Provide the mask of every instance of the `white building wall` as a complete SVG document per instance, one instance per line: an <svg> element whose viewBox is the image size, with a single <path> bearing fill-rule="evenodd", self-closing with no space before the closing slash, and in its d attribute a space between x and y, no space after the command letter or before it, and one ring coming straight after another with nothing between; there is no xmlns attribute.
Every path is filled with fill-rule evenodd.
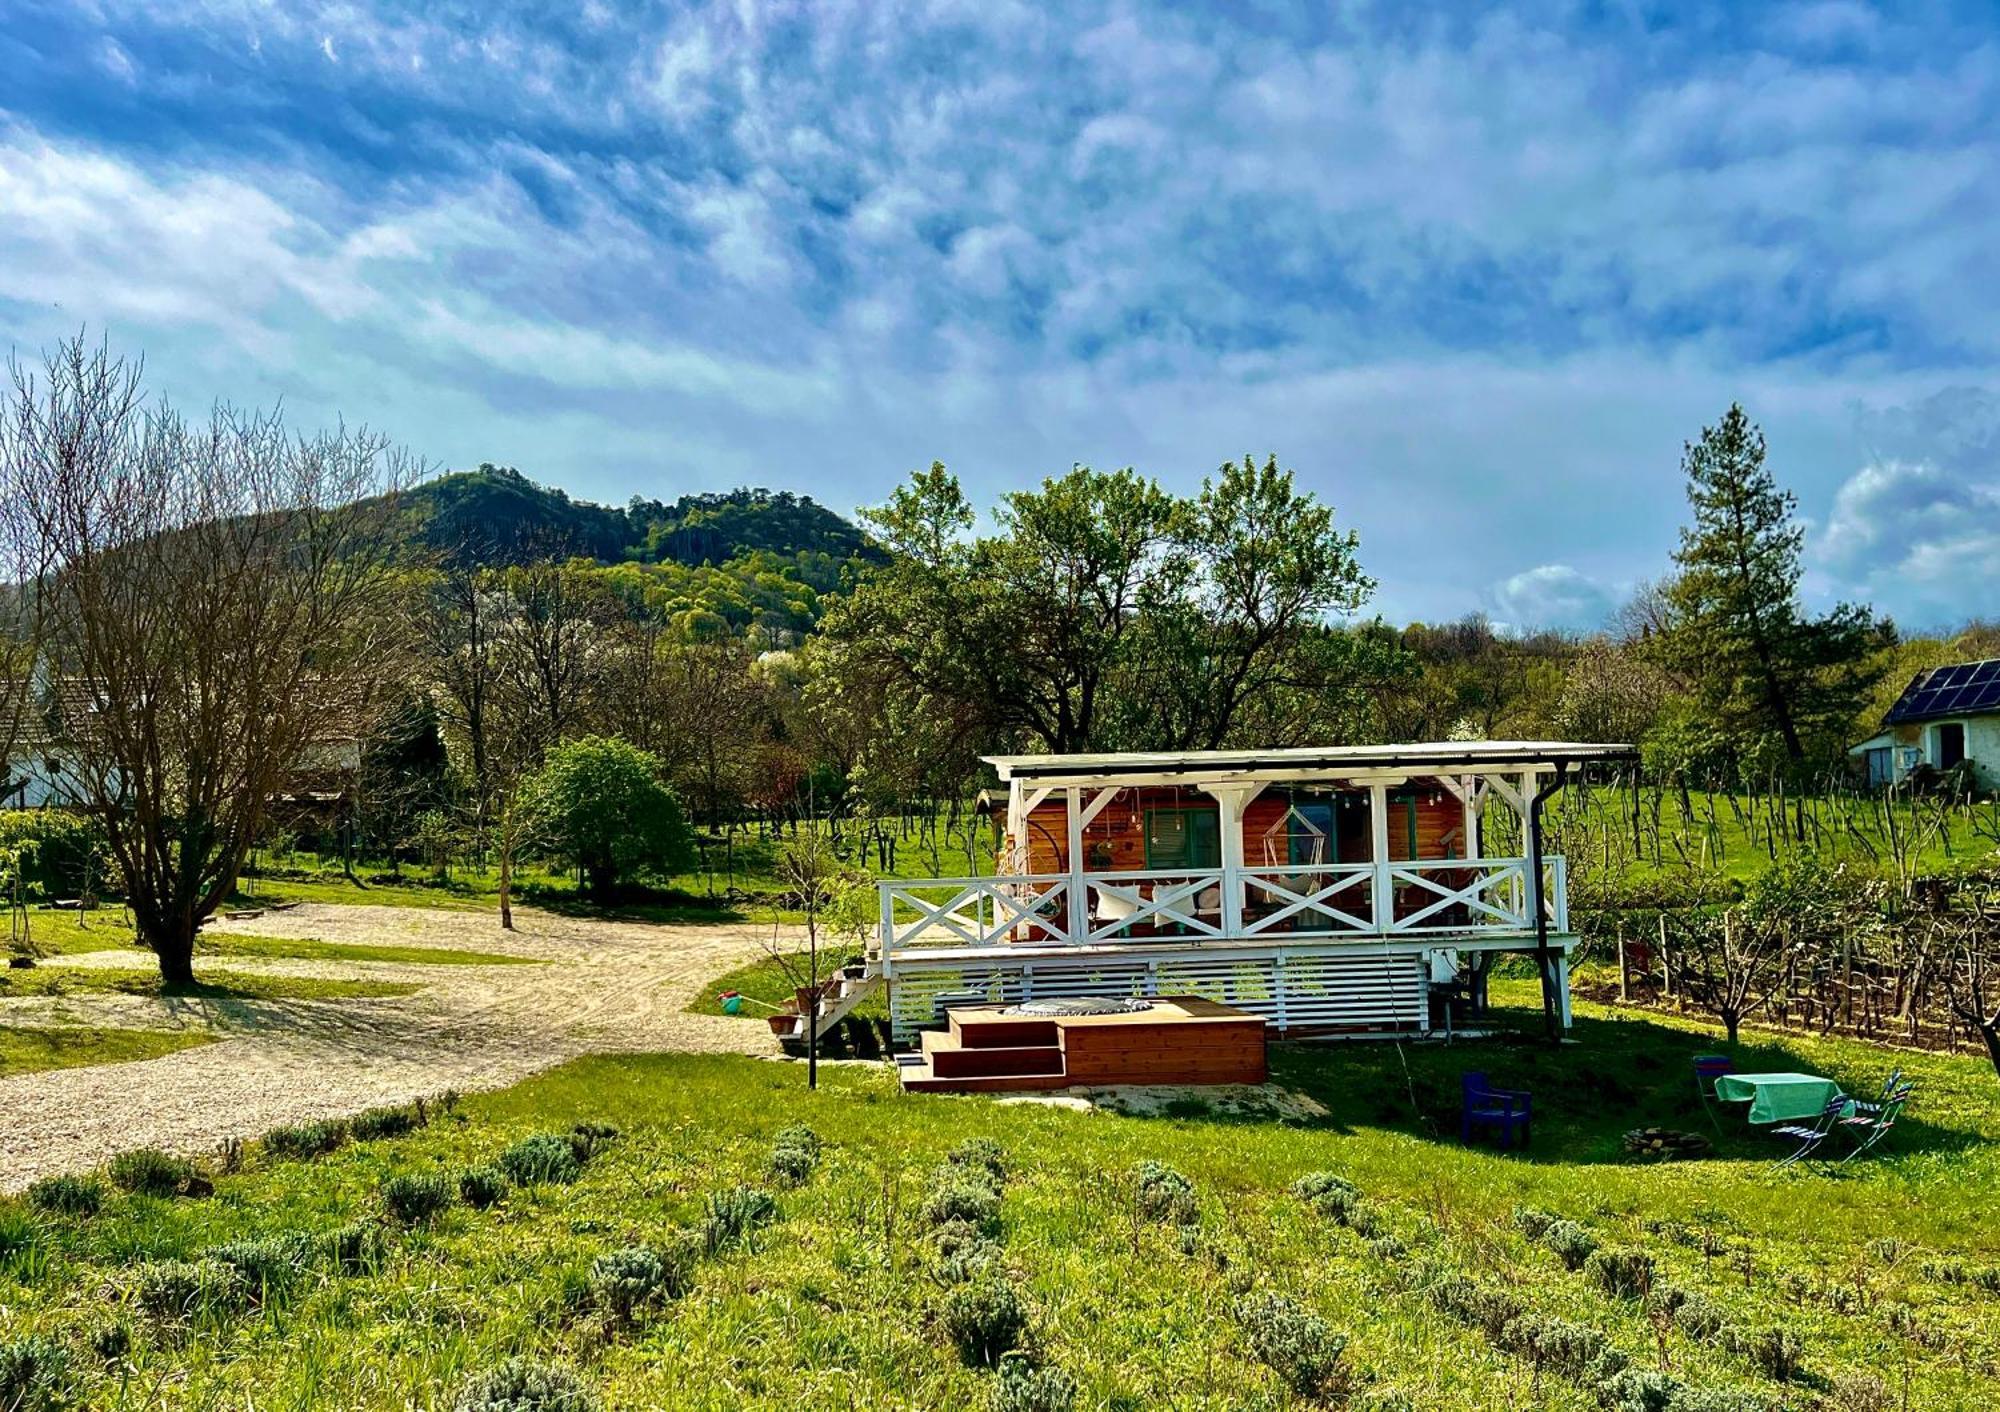
<svg viewBox="0 0 2000 1412"><path fill-rule="evenodd" d="M1970 718L1966 722L1966 749L1968 759L1972 761L1976 780L1981 788L2000 789L2000 713Z"/></svg>

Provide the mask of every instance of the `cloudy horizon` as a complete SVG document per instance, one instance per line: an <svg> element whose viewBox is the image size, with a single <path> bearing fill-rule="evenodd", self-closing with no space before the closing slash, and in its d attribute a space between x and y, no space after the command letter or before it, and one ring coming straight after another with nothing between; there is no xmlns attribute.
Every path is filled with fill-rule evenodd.
<svg viewBox="0 0 2000 1412"><path fill-rule="evenodd" d="M2000 25L1979 5L1548 6L1413 13L1402 7L949 4L494 7L491 16L411 3L17 2L0 15L0 344L28 356L81 326L148 360L151 386L183 403L283 401L297 422L366 421L442 467L493 461L599 502L754 484L803 492L843 512L881 501L913 468L943 459L982 503L1077 463L1135 468L1186 491L1225 459L1274 453L1355 528L1391 621L1485 614L1518 627L1597 627L1637 582L1664 574L1684 513L1679 448L1737 399L1768 433L1773 471L1799 497L1812 601L1869 600L1913 630L1994 613L2000 576Z"/></svg>

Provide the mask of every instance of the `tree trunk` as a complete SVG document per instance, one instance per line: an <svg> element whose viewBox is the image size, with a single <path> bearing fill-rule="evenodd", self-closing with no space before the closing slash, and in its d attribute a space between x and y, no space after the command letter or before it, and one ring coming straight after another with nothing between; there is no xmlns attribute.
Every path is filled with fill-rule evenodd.
<svg viewBox="0 0 2000 1412"><path fill-rule="evenodd" d="M510 931L514 929L511 908L512 849L503 845L498 861L498 901L501 928Z"/></svg>
<svg viewBox="0 0 2000 1412"><path fill-rule="evenodd" d="M1996 1073L2000 1076L2000 1016L1996 1016L1994 1020L1980 1022L1978 1028Z"/></svg>
<svg viewBox="0 0 2000 1412"><path fill-rule="evenodd" d="M188 988L196 984L192 961L195 938L195 928L192 918L171 920L139 916L139 939L156 954L163 984L171 988Z"/></svg>
<svg viewBox="0 0 2000 1412"><path fill-rule="evenodd" d="M1737 1045L1741 1020L1741 1015L1733 1009L1725 1009L1720 1012L1720 1016L1725 1026L1727 1041L1732 1048Z"/></svg>

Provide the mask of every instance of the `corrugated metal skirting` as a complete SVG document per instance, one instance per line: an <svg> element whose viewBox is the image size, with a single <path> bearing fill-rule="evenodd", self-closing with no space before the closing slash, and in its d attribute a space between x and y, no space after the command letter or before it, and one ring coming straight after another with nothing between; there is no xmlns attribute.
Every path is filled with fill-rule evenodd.
<svg viewBox="0 0 2000 1412"><path fill-rule="evenodd" d="M1120 957L1039 958L1026 962L990 961L897 965L890 990L893 1033L899 1042L912 1042L919 1027L941 1021L940 1000L1015 1003L1038 996L1195 995L1264 1016L1282 1030L1320 1027L1361 1029L1422 1028L1426 1019L1425 956L1409 952L1360 954L1348 946L1323 949Z"/></svg>

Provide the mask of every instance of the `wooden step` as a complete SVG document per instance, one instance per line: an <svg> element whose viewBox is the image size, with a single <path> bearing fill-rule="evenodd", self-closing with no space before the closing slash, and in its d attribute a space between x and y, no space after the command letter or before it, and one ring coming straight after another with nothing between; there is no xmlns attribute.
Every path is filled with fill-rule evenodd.
<svg viewBox="0 0 2000 1412"><path fill-rule="evenodd" d="M1062 1075L1065 1071L1063 1052L1053 1045L1007 1048L981 1048L943 1047L930 1052L927 1057L933 1073L939 1077L983 1077L999 1075Z"/></svg>
<svg viewBox="0 0 2000 1412"><path fill-rule="evenodd" d="M949 1077L936 1075L927 1063L903 1066L901 1074L903 1089L914 1092L1003 1092L1058 1089L1069 1086L1070 1080L1063 1074L1026 1074Z"/></svg>
<svg viewBox="0 0 2000 1412"><path fill-rule="evenodd" d="M1034 1017L997 1016L991 1011L976 1011L965 1013L954 1011L950 1013L950 1032L963 1048L1004 1048L1053 1046L1059 1043L1058 1026L1050 1019Z"/></svg>

